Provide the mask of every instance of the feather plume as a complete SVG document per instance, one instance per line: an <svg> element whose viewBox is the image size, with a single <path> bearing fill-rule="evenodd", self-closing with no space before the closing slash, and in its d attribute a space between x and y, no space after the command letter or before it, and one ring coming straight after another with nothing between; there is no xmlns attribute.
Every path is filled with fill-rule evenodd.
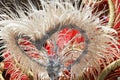
<svg viewBox="0 0 120 80"><path fill-rule="evenodd" d="M70 69L71 75L70 79L79 79L81 76L85 78L84 74L88 69L95 79L97 78L96 76L100 74L101 70L100 59L103 63L103 67L107 66L103 59L106 58L107 62L111 63L110 59L113 59L114 55L110 53L119 53L119 49L115 50L111 45L113 45L117 48L118 43L114 38L114 36L110 34L113 33L117 34L117 32L113 29L102 24L104 21L100 20L99 17L101 13L105 12L101 10L100 14L95 14L93 16L94 7L92 7L96 4L90 4L91 1L88 1L88 4L84 5L84 2L81 2L81 5L78 7L79 0L74 1L74 6L70 0L65 1L61 0L48 0L46 1L40 0L42 8L41 10L38 10L33 3L29 0L28 0L29 4L30 5L25 7L15 4L17 3L13 4L15 8L15 12L9 8L9 7L4 4L2 4L5 8L0 10L0 27L2 27L0 33L0 39L2 39L1 43L5 43L5 45L1 46L0 49L4 48L10 51L10 56L12 57L21 65L24 72L32 71L34 75L34 79L37 80L37 79L42 80L52 80L56 79L56 76L59 77L63 75L65 76L63 72L65 68L66 69ZM59 33L62 29L67 28L71 30L73 29L78 30L78 34L71 39L65 44L63 44L64 47L60 50L59 46L55 44L61 39ZM44 46L47 41L52 43L54 45L53 50L55 52L55 56L59 55L58 56L56 60L53 55L48 55L47 49L46 51L44 47ZM76 40L76 36L79 37L81 36L85 38L84 42L74 43L71 47L71 43L74 41L74 37ZM69 66L65 66L65 64L70 60L74 62ZM38 57L37 58L30 55L29 56L30 52L33 55L38 55ZM96 70L89 70L88 67L94 68ZM28 43L32 46L28 46L24 44ZM57 65L57 67L51 67L51 65ZM57 68L58 75L56 72L55 72L55 68ZM89 80L90 75L86 75ZM78 52L75 48L77 48L74 46L77 46ZM63 34L63 36L66 36L67 32L66 34ZM79 48L78 47L83 47L83 49ZM54 70L51 73L50 70ZM65 41L64 37L63 41ZM95 73L96 71L97 75ZM53 34L55 33L56 35Z"/></svg>

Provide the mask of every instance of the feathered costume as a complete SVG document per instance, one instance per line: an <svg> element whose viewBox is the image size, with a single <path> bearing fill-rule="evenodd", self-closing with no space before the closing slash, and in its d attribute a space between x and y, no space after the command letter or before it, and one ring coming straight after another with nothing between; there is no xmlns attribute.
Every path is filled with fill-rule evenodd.
<svg viewBox="0 0 120 80"><path fill-rule="evenodd" d="M23 3L14 1L10 7L7 3L1 2L2 8L0 8L0 52L1 66L0 68L1 72L0 76L1 80L100 80L111 79L115 80L117 76L111 76L115 74L115 73L120 74L119 70L120 62L120 33L120 13L119 15L120 9L120 0L105 0L99 1L85 0L81 1L77 0L73 1L67 0L41 0L39 5L37 1L38 6L34 5L32 1L28 0L28 4ZM104 3L108 6L102 5L100 5Z"/></svg>

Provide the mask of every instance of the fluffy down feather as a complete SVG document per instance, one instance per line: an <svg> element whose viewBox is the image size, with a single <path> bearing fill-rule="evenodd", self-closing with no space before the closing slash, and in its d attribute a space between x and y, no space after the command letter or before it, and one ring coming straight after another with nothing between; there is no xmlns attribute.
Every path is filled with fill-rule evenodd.
<svg viewBox="0 0 120 80"><path fill-rule="evenodd" d="M108 63L111 63L110 59L113 59L113 55L115 55L115 53L119 53L119 48L118 50L117 46L119 43L115 40L113 35L111 34L117 34L117 32L113 29L109 27L106 27L109 25L103 25L103 20L100 20L99 17L105 11L102 11L98 13L97 12L93 14L94 8L93 6L95 5L93 2L92 6L88 0L88 4L84 5L83 1L80 6L78 6L79 0L76 0L74 6L70 0L65 1L65 2L61 0L57 0L53 1L54 0L48 0L46 1L40 0L42 8L42 9L38 10L33 4L30 0L28 0L29 4L29 6L25 7L18 6L14 4L15 8L15 12L11 11L7 6L3 4L4 8L5 9L1 9L0 14L0 30L1 28L0 35L0 39L2 39L1 43L5 43L4 45L0 47L0 49L6 48L4 49L10 50L10 56L12 57L21 65L24 72L32 71L34 75L34 79L37 80L37 79L42 80L49 80L50 78L54 80L56 77L54 78L49 75L48 65L52 63L49 63L51 58L48 57L50 57L47 52L44 48L44 43L50 40L55 44L57 40L53 41L55 40L48 39L56 32L60 33L58 29L63 29L67 27L67 28L71 29L70 25L74 25L78 28L73 27L71 28L79 29L83 30L85 34L82 34L81 30L79 33L80 34L86 39L86 35L89 41L89 45L88 43L84 41L84 44L87 44L87 51L88 52L84 53L80 51L77 53L72 55L79 55L77 56L85 55L80 58L80 60L75 60L75 65L71 65L70 71L71 73L70 78L73 79L79 79L82 75L84 78L83 74L87 69L88 71L88 67L94 68L97 73L97 75L100 74L101 69L99 63L100 65L100 60L102 61L104 60L100 58L106 58ZM40 57L42 56L42 58L38 58L32 57L27 54L24 50L24 46L20 45L20 41L27 37L28 42L31 42L33 51L38 50L36 51L39 56ZM52 54L52 59L53 61L58 60L62 58L61 56L62 56L66 59L65 60L70 57L64 56L67 49L67 52L73 48L73 52L75 47L72 44L72 48L70 47L70 42L73 40L71 39L70 38L69 42L64 45L64 49L60 50L56 48L57 46L54 47L58 50L54 52L59 56L57 59L54 59ZM63 67L60 67L60 71L57 72L60 73L56 76L58 77L63 75L59 74L63 72L62 71ZM64 63L64 59L62 63L62 61L52 64L56 64L63 65ZM96 78L96 75L94 71L90 70L91 74ZM77 44L73 44L76 45L81 45L81 41ZM114 48L110 45L113 45L117 48ZM106 67L107 64L102 65ZM53 38L57 38L54 35ZM76 48L80 50L82 50L80 48ZM7 57L5 60L8 59ZM65 33L64 36L66 36ZM84 51L85 47L84 49L82 49ZM86 76L89 77L89 75ZM60 39L59 37L58 40Z"/></svg>

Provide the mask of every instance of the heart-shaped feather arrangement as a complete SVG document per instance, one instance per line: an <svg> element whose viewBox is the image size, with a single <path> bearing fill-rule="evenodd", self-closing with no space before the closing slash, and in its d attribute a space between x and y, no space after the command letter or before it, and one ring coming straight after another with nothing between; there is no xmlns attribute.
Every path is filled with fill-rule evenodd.
<svg viewBox="0 0 120 80"><path fill-rule="evenodd" d="M42 9L37 9L37 7L31 2L33 1L28 0L28 4L21 3L21 5L16 4L18 3L13 2L14 8L12 9L5 4L1 3L4 7L5 8L1 8L0 15L0 30L1 28L0 35L0 44L1 56L5 58L3 61L4 62L10 61L12 58L13 64L11 61L9 67L6 67L6 73L10 73L11 71L13 72L11 76L15 74L18 70L20 75L19 76L15 76L10 80L21 80L22 75L26 74L28 76L28 80L30 79L39 80L61 80L66 79L71 80L75 80L86 78L86 79L92 77L88 74L90 73L93 77L95 79L97 79L97 76L101 73L102 69L101 66L105 67L110 63L111 63L114 58L115 54L118 58L119 56L115 53L119 53L119 50L117 45L119 44L115 38L117 34L116 30L115 30L111 28L106 24L102 24L104 23L104 19L100 19L99 17L106 12L103 10L99 12L95 11L97 9L93 7L96 5L90 1L89 0L87 4L86 5L84 1L80 1L78 0L74 1L74 6L73 3L69 0L65 1L59 0L49 0L45 1L41 0L39 6L42 6ZM13 71L13 66L17 70ZM10 56L6 56L7 53ZM78 4L81 3L80 7ZM16 65L12 66L10 66L14 64ZM89 72L87 75L86 72Z"/></svg>

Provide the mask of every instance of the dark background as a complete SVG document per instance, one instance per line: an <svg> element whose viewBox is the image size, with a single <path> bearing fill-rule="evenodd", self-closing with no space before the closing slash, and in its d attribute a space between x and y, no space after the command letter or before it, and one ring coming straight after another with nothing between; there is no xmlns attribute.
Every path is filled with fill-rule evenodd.
<svg viewBox="0 0 120 80"><path fill-rule="evenodd" d="M23 4L27 4L28 6L28 0L0 0L0 8L4 7L3 4L6 6L11 7L12 7L16 4L18 6L23 6ZM31 0L31 1L39 10L41 8L40 3L40 1L38 0Z"/></svg>

